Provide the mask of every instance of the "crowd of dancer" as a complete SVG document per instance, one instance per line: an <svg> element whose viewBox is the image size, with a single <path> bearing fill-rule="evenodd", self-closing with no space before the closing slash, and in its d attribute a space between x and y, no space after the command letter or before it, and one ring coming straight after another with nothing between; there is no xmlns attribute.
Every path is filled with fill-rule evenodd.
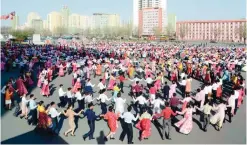
<svg viewBox="0 0 247 145"><path fill-rule="evenodd" d="M244 48L234 47L221 47L200 45L178 44L162 44L156 45L144 43L133 43L101 42L99 43L86 45L82 48L74 49L58 46L21 46L3 47L1 54L1 70L7 72L19 69L20 75L18 78L12 77L3 85L2 92L4 99L5 108L8 110L15 106L14 116L18 116L21 109L20 117L27 119L29 124L36 125L39 129L50 130L53 134L58 134L58 118L62 114L68 118L70 128L63 134L67 137L70 132L71 136L75 136L74 132L76 127L75 122L75 116L83 115L87 117L90 131L83 136L84 141L87 137L94 140L95 121L103 119L107 121L110 131L104 140L114 139L114 134L119 130L118 122L119 120L123 129L119 139L123 141L126 134L127 134L129 144L133 143L133 123L136 128L140 130L140 140L147 139L151 136L151 124L161 119L163 120L163 140L167 133L167 138L171 139L171 131L172 123L182 134L189 134L193 127L193 114L199 115L202 119L201 129L207 132L207 127L209 123L215 126L216 130L220 131L227 116L230 123L232 117L235 115L243 102L246 91L245 88L245 79L241 73L242 68L246 63L246 55ZM32 89L37 86L40 90L40 95L49 98L51 94L50 89L50 83L57 77L62 77L72 74L72 83L71 87L65 89L62 84L59 85L58 94L60 102L52 102L46 106L42 100L36 103L36 98L39 94L32 94ZM100 114L96 115L93 109L98 103L102 111ZM196 87L191 85L194 80L200 81L202 85ZM175 122L175 115L183 115L183 119ZM60 108L68 107L65 111L57 112L56 105ZM91 78L98 79L97 83L93 85ZM131 82L130 88L125 86L126 82ZM112 92L112 96L107 96L105 92ZM126 91L129 92L128 96L122 94ZM177 97L179 92L183 98ZM171 85L167 85L170 80ZM191 91L196 89L196 93ZM78 107L74 109L76 103ZM17 93L17 97L13 96ZM132 109L134 109L134 115Z"/></svg>

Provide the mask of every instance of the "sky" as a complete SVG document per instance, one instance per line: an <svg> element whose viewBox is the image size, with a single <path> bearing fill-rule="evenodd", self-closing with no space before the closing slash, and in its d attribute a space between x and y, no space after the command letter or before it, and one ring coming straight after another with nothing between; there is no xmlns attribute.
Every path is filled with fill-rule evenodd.
<svg viewBox="0 0 247 145"><path fill-rule="evenodd" d="M20 24L24 24L26 22L28 13L31 12L36 12L40 15L42 19L46 19L48 13L52 11L60 11L65 4L70 8L71 13L77 13L83 15L91 15L94 13L114 13L119 14L122 20L127 21L132 19L132 11L133 7L132 4L132 0L1 0L1 15L7 14L14 11L19 15ZM168 4L167 8L169 13L173 13L177 15L177 21L188 20L216 20L239 19L246 18L246 0L168 0ZM10 20L1 20L1 25L10 25Z"/></svg>

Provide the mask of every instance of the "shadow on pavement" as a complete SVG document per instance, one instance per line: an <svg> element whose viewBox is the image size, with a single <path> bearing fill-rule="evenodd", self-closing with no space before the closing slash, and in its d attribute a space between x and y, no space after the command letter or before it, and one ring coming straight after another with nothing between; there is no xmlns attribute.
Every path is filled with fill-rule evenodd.
<svg viewBox="0 0 247 145"><path fill-rule="evenodd" d="M14 137L3 141L2 140L1 144L69 144L59 136L55 136L50 134L46 132L38 131L37 129L33 129L35 130L19 135Z"/></svg>
<svg viewBox="0 0 247 145"><path fill-rule="evenodd" d="M96 138L97 142L97 144L105 144L105 138L104 140L105 136L104 133L101 129L99 137Z"/></svg>

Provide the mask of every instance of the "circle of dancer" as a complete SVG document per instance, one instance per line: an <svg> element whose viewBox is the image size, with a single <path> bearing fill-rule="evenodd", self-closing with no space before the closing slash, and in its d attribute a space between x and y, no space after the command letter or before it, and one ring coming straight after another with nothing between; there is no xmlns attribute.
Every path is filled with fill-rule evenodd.
<svg viewBox="0 0 247 145"><path fill-rule="evenodd" d="M123 43L115 42L100 42L92 44L88 44L83 47L75 49L52 45L40 46L27 46L23 45L3 46L1 53L1 69L3 78L5 73L18 71L19 76L11 76L4 84L1 91L4 98L3 103L7 111L14 107L14 116L27 119L28 124L36 126L37 130L49 133L55 135L59 134L59 127L58 121L61 116L67 118L69 126L68 130L62 134L67 137L68 135L75 136L75 116L86 117L89 128L88 133L82 135L82 139L94 139L95 122L105 120L109 128L109 133L105 136L104 140L115 139L116 132L122 131L120 135L119 140L123 141L127 134L127 144L133 144L133 138L137 136L139 140L147 140L151 135L151 123L156 124L161 122L162 129L162 139L172 139L171 130L173 126L182 134L189 134L193 128L193 116L200 116L201 120L201 129L206 132L209 124L212 124L218 132L224 125L225 120L231 121L243 103L246 91L242 69L246 63L246 57L245 48L239 47L225 47L201 45L177 44L157 44L130 42ZM71 86L65 89L63 84L56 84L57 88L50 84L57 78L67 76L71 77ZM49 100L54 90L59 98L60 102L55 102L51 101L46 105L44 100ZM133 126L140 131L140 136L133 135ZM37 87L40 88L40 94L32 94L32 90ZM94 107L100 107L101 113L95 114ZM201 84L195 87L191 85L194 80ZM183 116L182 120L176 120L175 116ZM95 85L92 80L96 80ZM124 95L125 91L129 95Z"/></svg>

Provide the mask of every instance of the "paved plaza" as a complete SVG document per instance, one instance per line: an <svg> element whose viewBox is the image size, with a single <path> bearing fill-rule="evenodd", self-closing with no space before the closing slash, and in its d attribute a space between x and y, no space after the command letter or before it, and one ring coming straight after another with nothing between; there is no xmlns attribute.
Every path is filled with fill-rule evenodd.
<svg viewBox="0 0 247 145"><path fill-rule="evenodd" d="M5 143L12 144L16 143L29 144L49 144L93 144L127 144L127 135L124 142L119 141L118 139L122 130L120 123L118 123L119 127L115 136L115 140L109 140L108 142L104 142L104 135L108 134L109 129L105 120L96 121L95 133L94 134L95 140L89 140L87 138L85 142L81 136L90 130L87 124L87 119L83 118L83 114L78 120L78 127L75 132L75 137L70 136L66 137L62 134L69 128L68 123L68 119L60 119L59 124L63 126L60 131L59 136L55 136L41 135L34 131L35 126L29 126L26 120L14 117L13 114L14 110L5 112L2 108L1 115L1 143ZM200 126L199 117L198 115L193 115L193 129L189 135L185 135L180 133L172 126L171 132L171 136L172 140L162 140L159 132L163 129L158 125L162 123L162 119L159 119L159 123L152 124L152 135L148 140L138 141L139 133L138 129L133 128L134 134L134 138L133 140L135 144L178 144L246 144L246 101L244 98L244 103L238 111L236 116L234 116L230 124L227 120L223 125L222 131L216 131L212 125L209 125L207 132L202 131L199 126ZM32 92L35 96L37 98L36 102L43 100L47 104L52 101L59 102L58 94L57 90L60 84L64 84L64 89L71 87L71 83L72 75L67 75L64 77L58 77L50 83L50 89L52 94L49 98L45 98L40 95L40 88L34 88ZM125 94L122 94L122 97L127 99L128 105L132 99L128 96L130 81L126 81L124 89ZM4 73L0 76L2 77L1 84L5 81L12 76L17 76L16 72ZM194 92L198 87L202 85L199 81L193 80L192 86ZM96 105L94 110L98 115L101 111L99 105ZM100 77L92 78L92 83L97 84ZM108 97L111 97L111 93L109 90L107 93ZM179 120L183 117L179 115L175 117ZM94 91L97 92L98 87L94 87ZM94 97L98 97L98 93L94 93ZM58 108L58 111L62 111L64 108ZM180 91L177 88L178 96ZM75 103L75 108L77 108L77 103ZM93 103L97 103L96 99ZM171 82L168 81L170 85ZM106 102L109 104L111 102Z"/></svg>

